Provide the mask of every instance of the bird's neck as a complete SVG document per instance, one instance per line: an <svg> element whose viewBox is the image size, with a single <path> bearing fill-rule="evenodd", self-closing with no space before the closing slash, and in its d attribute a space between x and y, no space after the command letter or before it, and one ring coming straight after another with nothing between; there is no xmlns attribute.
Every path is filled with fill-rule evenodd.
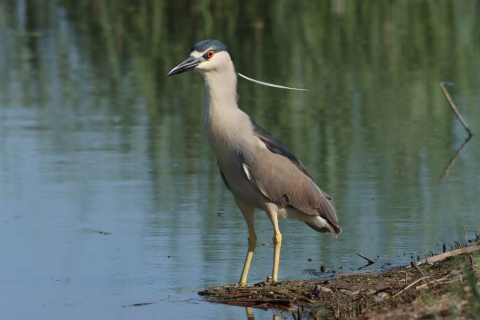
<svg viewBox="0 0 480 320"><path fill-rule="evenodd" d="M203 74L205 82L205 94L204 117L204 123L205 127L220 122L224 122L230 113L238 110L237 99L237 76L234 68L233 63L229 62L220 72L216 70Z"/></svg>

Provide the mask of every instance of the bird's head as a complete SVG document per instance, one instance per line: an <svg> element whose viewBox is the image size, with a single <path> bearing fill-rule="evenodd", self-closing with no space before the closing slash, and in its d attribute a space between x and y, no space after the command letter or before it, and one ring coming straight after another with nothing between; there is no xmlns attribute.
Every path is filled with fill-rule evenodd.
<svg viewBox="0 0 480 320"><path fill-rule="evenodd" d="M167 74L167 77L182 73L188 71L193 70L205 73L221 70L232 64L232 60L230 54L226 45L219 41L215 40L204 40L194 45L191 50L189 57L174 68Z"/></svg>

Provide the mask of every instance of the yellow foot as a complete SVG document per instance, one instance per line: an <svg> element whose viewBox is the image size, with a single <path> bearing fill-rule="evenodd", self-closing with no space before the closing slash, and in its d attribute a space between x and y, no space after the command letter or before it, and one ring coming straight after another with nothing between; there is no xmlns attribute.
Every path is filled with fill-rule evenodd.
<svg viewBox="0 0 480 320"><path fill-rule="evenodd" d="M274 280L275 279L271 276L268 276L265 282L268 284L276 283L278 281Z"/></svg>

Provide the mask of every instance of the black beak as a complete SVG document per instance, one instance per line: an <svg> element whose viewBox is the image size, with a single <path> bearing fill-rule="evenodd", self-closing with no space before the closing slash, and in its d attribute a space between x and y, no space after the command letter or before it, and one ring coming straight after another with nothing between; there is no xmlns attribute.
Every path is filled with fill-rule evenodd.
<svg viewBox="0 0 480 320"><path fill-rule="evenodd" d="M182 73L188 71L195 69L202 61L202 59L200 58L196 58L191 56L185 60L178 65L170 71L167 75L167 77Z"/></svg>

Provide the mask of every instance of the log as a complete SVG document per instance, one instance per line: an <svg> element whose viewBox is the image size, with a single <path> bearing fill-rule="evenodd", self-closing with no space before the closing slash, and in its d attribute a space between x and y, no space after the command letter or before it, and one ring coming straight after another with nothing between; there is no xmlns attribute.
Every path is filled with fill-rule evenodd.
<svg viewBox="0 0 480 320"><path fill-rule="evenodd" d="M434 256L420 261L415 264L420 265L424 263L432 263L445 259L445 258L459 255L465 253L474 252L472 251L480 250L480 246L471 246L466 248L462 248L454 250Z"/></svg>

